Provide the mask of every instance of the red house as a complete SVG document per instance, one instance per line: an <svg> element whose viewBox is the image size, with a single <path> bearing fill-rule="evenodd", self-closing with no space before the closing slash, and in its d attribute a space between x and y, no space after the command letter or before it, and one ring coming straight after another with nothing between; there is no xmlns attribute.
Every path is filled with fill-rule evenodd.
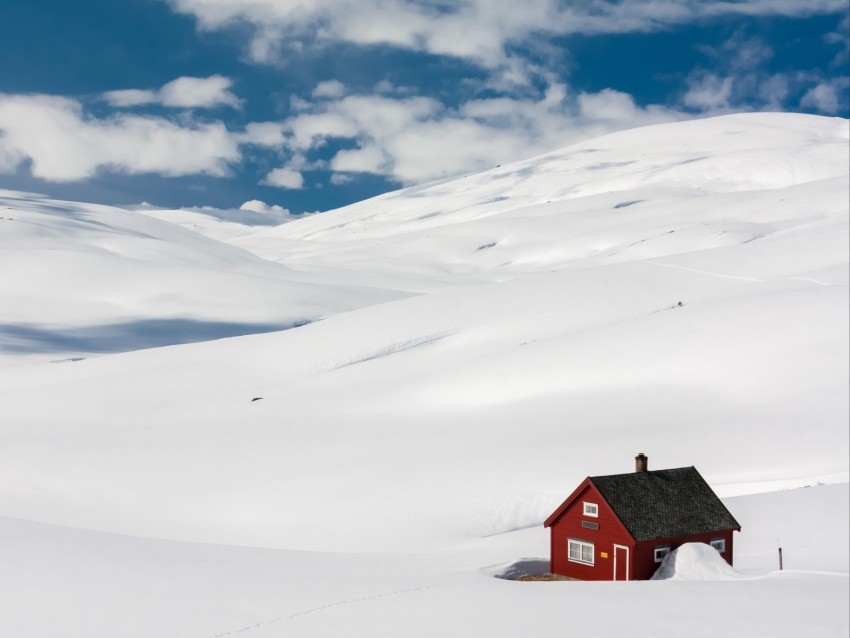
<svg viewBox="0 0 850 638"><path fill-rule="evenodd" d="M666 554L685 542L701 542L712 545L732 566L733 548L733 531L740 531L741 527L694 467L649 471L647 457L641 453L636 458L636 471L632 473L586 478L578 487L543 524L551 530L551 572L578 580L645 580L651 577Z"/></svg>

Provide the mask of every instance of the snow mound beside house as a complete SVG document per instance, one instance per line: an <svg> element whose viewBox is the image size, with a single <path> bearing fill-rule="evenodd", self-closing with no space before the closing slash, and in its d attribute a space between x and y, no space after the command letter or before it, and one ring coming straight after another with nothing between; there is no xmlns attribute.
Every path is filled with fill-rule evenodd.
<svg viewBox="0 0 850 638"><path fill-rule="evenodd" d="M681 545L666 556L651 580L725 580L741 578L742 574L733 569L725 560L715 548L703 543L695 542Z"/></svg>

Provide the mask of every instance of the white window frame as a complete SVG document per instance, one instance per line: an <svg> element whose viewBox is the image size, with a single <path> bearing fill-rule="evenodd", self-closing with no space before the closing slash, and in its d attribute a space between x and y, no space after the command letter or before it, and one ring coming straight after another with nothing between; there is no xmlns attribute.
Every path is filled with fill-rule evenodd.
<svg viewBox="0 0 850 638"><path fill-rule="evenodd" d="M589 565L595 565L595 545L590 542L570 538L568 541L568 561Z"/></svg>
<svg viewBox="0 0 850 638"><path fill-rule="evenodd" d="M590 502L583 502L583 516L598 518L598 504Z"/></svg>
<svg viewBox="0 0 850 638"><path fill-rule="evenodd" d="M719 538L717 539L711 539L708 544L722 554L726 552L726 544L724 538Z"/></svg>
<svg viewBox="0 0 850 638"><path fill-rule="evenodd" d="M654 563L661 563L666 555L667 555L671 552L671 548L668 544L664 546L659 546L654 548Z"/></svg>

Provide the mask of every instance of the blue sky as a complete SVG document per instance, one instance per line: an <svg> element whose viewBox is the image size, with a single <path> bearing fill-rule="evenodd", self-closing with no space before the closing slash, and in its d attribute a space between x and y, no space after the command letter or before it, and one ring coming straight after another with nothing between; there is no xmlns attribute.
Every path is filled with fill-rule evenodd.
<svg viewBox="0 0 850 638"><path fill-rule="evenodd" d="M258 212L275 205L295 213L329 209L403 186L473 172L546 152L589 137L636 126L740 111L784 110L848 118L848 8L845 0L625 0L621 1L511 0L103 0L3 0L0 42L0 189L41 192L54 197L104 203L235 208L252 199Z"/></svg>

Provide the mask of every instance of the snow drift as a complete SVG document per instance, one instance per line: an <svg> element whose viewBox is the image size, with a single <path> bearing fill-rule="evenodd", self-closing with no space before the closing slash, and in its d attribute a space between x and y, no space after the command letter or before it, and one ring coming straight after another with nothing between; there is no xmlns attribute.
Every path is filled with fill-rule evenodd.
<svg viewBox="0 0 850 638"><path fill-rule="evenodd" d="M672 551L663 559L661 564L651 580L727 580L741 577L741 574L733 569L713 547L703 543L685 543Z"/></svg>

